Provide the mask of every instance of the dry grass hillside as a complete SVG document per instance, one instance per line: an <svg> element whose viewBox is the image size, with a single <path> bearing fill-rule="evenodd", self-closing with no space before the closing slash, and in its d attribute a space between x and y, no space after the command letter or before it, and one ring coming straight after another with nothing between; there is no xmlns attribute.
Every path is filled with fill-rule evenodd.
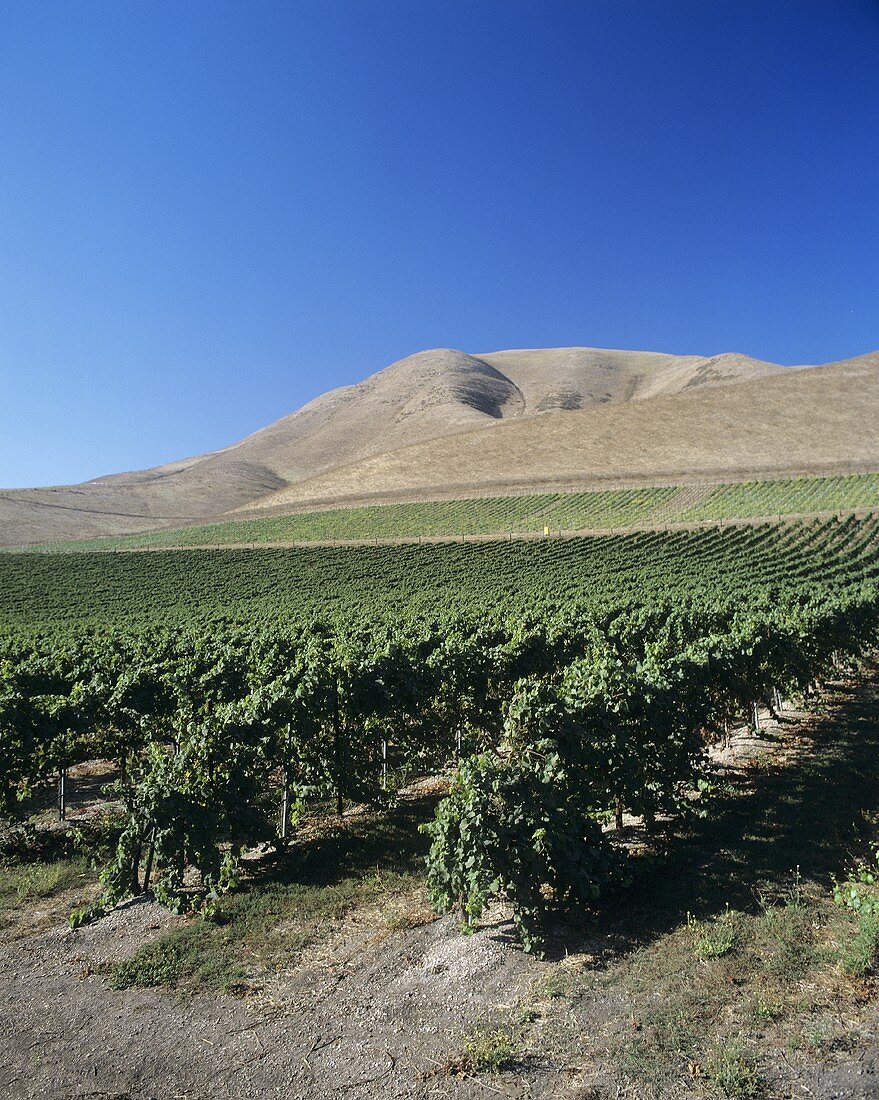
<svg viewBox="0 0 879 1100"><path fill-rule="evenodd" d="M299 410L223 450L149 470L106 477L77 486L0 492L0 544L10 545L143 531L240 513L297 507L303 503L561 485L581 486L611 479L711 473L812 472L847 466L879 466L879 353L817 368L787 368L731 354L708 358L579 348L501 351L476 356L442 348L404 358L360 383L326 393Z"/></svg>
<svg viewBox="0 0 879 1100"><path fill-rule="evenodd" d="M572 488L627 482L830 472L879 466L879 358L879 354L821 367L750 377L720 389L691 385L645 400L545 414L387 452L290 486L260 501L262 508L289 509L311 503L426 495L436 493L491 493L529 489Z"/></svg>

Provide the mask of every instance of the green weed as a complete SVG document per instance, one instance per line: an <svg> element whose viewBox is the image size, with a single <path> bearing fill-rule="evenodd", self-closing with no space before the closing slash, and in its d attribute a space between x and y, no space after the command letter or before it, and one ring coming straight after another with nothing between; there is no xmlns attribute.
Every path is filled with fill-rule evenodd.
<svg viewBox="0 0 879 1100"><path fill-rule="evenodd" d="M736 945L738 934L738 917L728 907L719 919L711 921L700 921L687 914L687 925L692 937L693 950L697 958L704 960L720 958L730 953Z"/></svg>
<svg viewBox="0 0 879 1100"><path fill-rule="evenodd" d="M845 943L840 952L839 964L843 973L852 978L862 978L873 971L879 958L879 913L869 912L860 914L858 924L858 929L854 937Z"/></svg>
<svg viewBox="0 0 879 1100"><path fill-rule="evenodd" d="M804 904L792 904L767 907L756 919L754 931L756 950L760 956L763 970L785 986L800 981L809 971L816 961L816 953L814 943L814 914L810 907Z"/></svg>
<svg viewBox="0 0 879 1100"><path fill-rule="evenodd" d="M507 1029L496 1029L478 1028L463 1041L464 1056L462 1062L463 1068L480 1073L498 1073L515 1065L518 1059L519 1047L514 1037Z"/></svg>
<svg viewBox="0 0 879 1100"><path fill-rule="evenodd" d="M740 1046L734 1043L728 1043L718 1047L705 1064L705 1075L719 1093L730 1100L749 1100L760 1095L760 1079L753 1058L746 1054Z"/></svg>

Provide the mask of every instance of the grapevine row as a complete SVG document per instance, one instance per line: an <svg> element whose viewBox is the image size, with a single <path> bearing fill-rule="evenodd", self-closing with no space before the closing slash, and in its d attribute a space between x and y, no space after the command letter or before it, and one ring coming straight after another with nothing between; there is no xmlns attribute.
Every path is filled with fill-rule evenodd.
<svg viewBox="0 0 879 1100"><path fill-rule="evenodd" d="M767 603L765 582L754 581L754 599L738 606L725 599L685 604L654 587L651 602L632 600L474 617L454 613L340 627L317 622L212 623L108 630L82 624L65 632L10 631L0 639L0 812L9 818L21 813L35 787L79 762L102 757L116 762L115 794L125 818L115 855L102 874L105 904L152 886L160 900L175 906L198 904L235 882L240 854L259 844L284 844L306 804L388 806L401 773L436 773L458 763L449 793L432 824L428 883L435 905L477 916L495 894L511 901L525 945L532 945L547 914L592 906L627 873L598 824L604 816L628 810L652 821L658 813L685 811L704 776L704 748L734 718L760 702L799 692L876 643L879 606L872 535L861 534L863 569L792 586ZM811 551L823 569L839 566L830 551L840 531L815 529ZM757 562L776 536L757 529L750 537ZM698 540L677 545L705 550Z"/></svg>

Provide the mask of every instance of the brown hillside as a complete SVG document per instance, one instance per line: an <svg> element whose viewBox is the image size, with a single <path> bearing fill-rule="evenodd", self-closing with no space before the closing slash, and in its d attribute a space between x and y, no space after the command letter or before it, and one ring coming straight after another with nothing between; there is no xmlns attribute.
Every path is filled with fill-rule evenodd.
<svg viewBox="0 0 879 1100"><path fill-rule="evenodd" d="M608 407L544 415L390 452L293 485L263 500L262 508L301 507L304 503L392 495L425 496L434 491L490 493L525 489L572 488L616 481L685 480L696 477L733 477L831 472L841 469L879 469L879 353L857 360L757 378L710 390L701 388Z"/></svg>
<svg viewBox="0 0 879 1100"><path fill-rule="evenodd" d="M676 472L788 470L879 461L875 435L877 355L818 368L787 368L731 354L708 358L582 348L502 351L473 356L446 348L422 352L397 362L360 383L326 393L290 415L227 448L149 470L107 477L75 486L0 492L0 544L11 545L139 531L213 519L226 513L292 507L311 501L385 496L402 493L433 494L462 487L475 491Z"/></svg>

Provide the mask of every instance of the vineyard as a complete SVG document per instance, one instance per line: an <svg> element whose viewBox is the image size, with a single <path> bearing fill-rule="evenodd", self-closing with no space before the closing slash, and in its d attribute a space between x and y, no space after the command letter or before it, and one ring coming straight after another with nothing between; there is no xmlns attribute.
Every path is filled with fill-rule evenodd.
<svg viewBox="0 0 879 1100"><path fill-rule="evenodd" d="M873 646L879 633L879 518L874 517L583 539L428 546L192 551L145 554L7 555L0 559L0 737L0 812L9 819L26 815L33 792L57 781L62 811L68 769L95 758L114 762L112 796L122 813L114 849L103 869L101 902L80 920L147 888L170 907L202 909L237 884L245 851L288 844L305 812L341 813L353 804L390 809L397 791L415 776L451 773L450 789L429 825L428 887L435 907L476 919L494 896L508 899L525 946L538 946L546 917L596 908L630 880L629 863L601 825L633 813L650 828L659 815L698 813L711 786L704 748L725 736L730 723L801 695Z"/></svg>
<svg viewBox="0 0 879 1100"><path fill-rule="evenodd" d="M671 486L451 500L339 508L193 526L138 535L53 545L44 549L82 551L94 549L184 547L305 542L369 540L540 533L544 531L610 531L641 526L696 523L728 519L770 518L865 510L879 508L879 474L858 475L705 485Z"/></svg>
<svg viewBox="0 0 879 1100"><path fill-rule="evenodd" d="M661 607L668 601L706 606L731 601L763 609L781 591L817 595L822 589L874 578L877 567L877 516L866 518L630 534L625 536L427 545L316 547L171 551L152 553L0 554L0 599L4 624L26 626L86 623L123 627L148 621L165 625L217 619L246 623L257 620L340 623L418 620L441 622L451 614L494 620L532 614L543 617L578 606L608 610Z"/></svg>

